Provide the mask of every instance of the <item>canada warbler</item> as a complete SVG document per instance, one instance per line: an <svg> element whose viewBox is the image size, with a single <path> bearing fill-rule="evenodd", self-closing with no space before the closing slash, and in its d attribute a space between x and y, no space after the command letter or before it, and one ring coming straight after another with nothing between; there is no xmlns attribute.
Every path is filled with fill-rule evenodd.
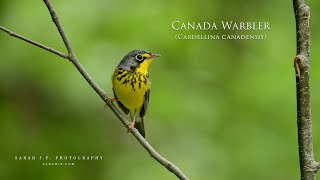
<svg viewBox="0 0 320 180"><path fill-rule="evenodd" d="M112 82L113 86L114 98L107 98L108 102L116 101L118 105L123 111L126 115L130 113L131 121L128 128L130 132L135 126L143 137L147 136L146 135L144 127L144 117L146 113L148 107L150 92L150 88L151 82L149 79L148 68L152 60L161 56L158 54L152 54L144 50L135 50L130 52L124 57L116 68L112 76ZM140 121L136 120L138 112L141 119Z"/></svg>

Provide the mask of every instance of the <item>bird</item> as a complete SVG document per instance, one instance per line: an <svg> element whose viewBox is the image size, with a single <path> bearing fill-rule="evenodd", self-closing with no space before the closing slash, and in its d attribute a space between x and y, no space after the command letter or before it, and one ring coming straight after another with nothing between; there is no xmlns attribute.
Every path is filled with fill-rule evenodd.
<svg viewBox="0 0 320 180"><path fill-rule="evenodd" d="M131 121L128 126L128 132L132 131L134 127L138 130L141 135L145 138L146 134L144 126L144 118L146 114L148 107L149 103L150 95L151 82L149 78L148 69L151 62L156 58L160 57L160 54L154 54L150 53L145 50L133 50L124 56L116 68L112 75L112 79L113 91L114 97L110 97L106 98L106 103L116 102L118 106L126 115L130 113ZM138 113L140 117L140 120L137 120Z"/></svg>

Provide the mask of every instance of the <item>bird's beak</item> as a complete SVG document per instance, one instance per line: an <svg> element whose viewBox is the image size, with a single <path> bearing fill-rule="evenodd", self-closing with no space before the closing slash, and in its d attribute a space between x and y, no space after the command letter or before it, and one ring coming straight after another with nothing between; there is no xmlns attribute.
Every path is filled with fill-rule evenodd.
<svg viewBox="0 0 320 180"><path fill-rule="evenodd" d="M162 56L159 54L151 54L151 58L156 58Z"/></svg>

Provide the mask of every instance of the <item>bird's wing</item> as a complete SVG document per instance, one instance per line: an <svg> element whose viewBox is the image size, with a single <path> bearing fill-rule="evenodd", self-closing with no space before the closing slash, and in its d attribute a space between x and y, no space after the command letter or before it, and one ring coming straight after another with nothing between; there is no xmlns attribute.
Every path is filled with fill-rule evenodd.
<svg viewBox="0 0 320 180"><path fill-rule="evenodd" d="M118 99L116 96L114 89L113 90L114 98L118 100L119 101L116 101L118 106L120 107L125 114L127 114L131 111L125 107ZM116 77L116 75L120 69L116 69L112 75L111 80L113 84Z"/></svg>
<svg viewBox="0 0 320 180"><path fill-rule="evenodd" d="M118 100L119 101L116 101L118 105L122 110L125 114L127 114L131 111L127 108ZM117 100L118 98L117 99L116 95L114 91L114 88L113 90L114 96Z"/></svg>
<svg viewBox="0 0 320 180"><path fill-rule="evenodd" d="M144 97L144 102L142 107L140 111L140 113L141 121L136 121L135 126L135 128L137 128L141 135L145 138L146 136L146 134L144 126L144 117L146 113L148 107L150 94L150 88L145 92Z"/></svg>
<svg viewBox="0 0 320 180"><path fill-rule="evenodd" d="M148 89L147 90L144 95L144 102L142 107L140 111L140 116L142 119L145 115L148 107L150 94L150 88Z"/></svg>

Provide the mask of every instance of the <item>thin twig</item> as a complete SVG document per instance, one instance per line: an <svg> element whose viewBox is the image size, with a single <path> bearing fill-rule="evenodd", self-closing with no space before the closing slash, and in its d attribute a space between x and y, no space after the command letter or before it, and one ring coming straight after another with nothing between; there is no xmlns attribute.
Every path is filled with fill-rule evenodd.
<svg viewBox="0 0 320 180"><path fill-rule="evenodd" d="M294 12L295 13L297 38L297 54L294 60L294 64L296 75L296 84L297 106L297 116L298 136L299 152L300 168L301 180L316 180L316 173L319 168L319 163L315 162L314 158L312 138L312 121L311 110L310 87L310 29L309 25L310 19L310 11L304 0L293 0Z"/></svg>
<svg viewBox="0 0 320 180"><path fill-rule="evenodd" d="M67 59L67 54L61 52L52 48L41 44L35 41L29 39L13 32L1 26L0 25L0 30L1 30L7 33L11 36L15 37L19 39L27 42L43 49L55 54L59 56Z"/></svg>
<svg viewBox="0 0 320 180"><path fill-rule="evenodd" d="M55 24L68 51L68 55L65 54L53 49L54 48L47 47L24 37L6 29L0 26L0 30L6 32L10 35L14 37L18 38L48 51L66 59L70 60L90 85L97 93L106 104L106 98L108 97L101 87L100 88L86 71L80 63L76 57L71 45L61 24L58 16L52 5L49 0L44 0L44 4L45 3L50 13L52 20ZM149 153L153 158L165 167L171 172L175 174L179 178L184 180L188 180L187 176L175 165L163 157L156 151L153 148L141 135L138 131L134 128L131 132L134 136L140 143ZM129 129L129 123L126 119L118 109L113 103L107 103L108 106L125 126Z"/></svg>
<svg viewBox="0 0 320 180"><path fill-rule="evenodd" d="M51 4L49 0L44 0L44 2L46 5L49 11L52 18L52 20L55 24L65 45L67 49L68 53L74 56L75 55L72 48L70 43L67 37L61 24L59 20L59 18L55 10L54 11L54 7Z"/></svg>

